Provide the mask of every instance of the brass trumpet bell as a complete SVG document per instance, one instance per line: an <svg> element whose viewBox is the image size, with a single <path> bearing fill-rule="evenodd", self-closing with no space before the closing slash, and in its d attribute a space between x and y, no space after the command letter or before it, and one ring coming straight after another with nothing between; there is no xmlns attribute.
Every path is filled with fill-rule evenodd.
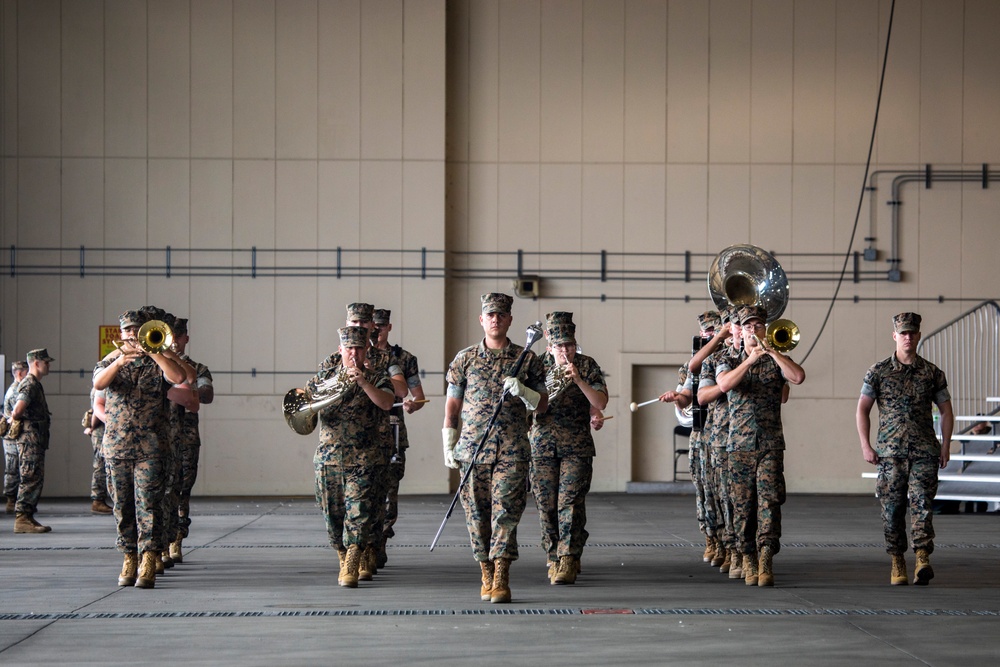
<svg viewBox="0 0 1000 667"><path fill-rule="evenodd" d="M171 328L166 323L161 320L150 320L141 326L136 335L136 342L145 351L150 354L156 354L161 353L172 345L173 339L173 334Z"/></svg>
<svg viewBox="0 0 1000 667"><path fill-rule="evenodd" d="M767 327L765 336L768 346L777 351L784 353L790 351L796 347L800 339L800 331L798 326L790 320L786 319L780 319L770 323Z"/></svg>

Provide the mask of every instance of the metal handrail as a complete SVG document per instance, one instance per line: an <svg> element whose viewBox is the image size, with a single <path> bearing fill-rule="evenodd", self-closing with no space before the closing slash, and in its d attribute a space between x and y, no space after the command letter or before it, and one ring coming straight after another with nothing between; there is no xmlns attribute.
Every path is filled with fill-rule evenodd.
<svg viewBox="0 0 1000 667"><path fill-rule="evenodd" d="M989 300L983 302L923 337L918 347L918 354L939 367L947 376L955 413L968 415L996 413L999 409L985 399L1000 392L1000 306L996 301Z"/></svg>

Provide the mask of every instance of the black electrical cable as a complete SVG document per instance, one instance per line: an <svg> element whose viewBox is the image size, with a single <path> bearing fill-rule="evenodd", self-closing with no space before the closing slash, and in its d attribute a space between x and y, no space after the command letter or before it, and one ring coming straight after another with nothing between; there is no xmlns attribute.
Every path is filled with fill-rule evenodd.
<svg viewBox="0 0 1000 667"><path fill-rule="evenodd" d="M883 90L894 16L895 0L892 0L886 38L885 49L876 104L875 112L864 176L862 180L861 189L851 237L844 258L844 264L827 312L822 324L808 351L803 358L801 363L804 364L817 344L824 331L836 302L845 277L848 264L852 256L851 249L855 240L861 211L866 191L866 185L870 168Z"/></svg>

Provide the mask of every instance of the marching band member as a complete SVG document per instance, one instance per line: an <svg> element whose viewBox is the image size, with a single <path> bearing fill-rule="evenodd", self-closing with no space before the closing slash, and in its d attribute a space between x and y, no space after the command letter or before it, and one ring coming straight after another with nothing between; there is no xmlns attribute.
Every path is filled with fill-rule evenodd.
<svg viewBox="0 0 1000 667"><path fill-rule="evenodd" d="M572 313L552 313L547 318L546 333L548 340L547 353L542 357L548 394L548 409L543 413L534 412L529 436L531 447L530 481L539 514L542 545L548 556L550 584L575 584L583 549L587 540L585 499L590 488L596 451L591 429L591 412L606 409L609 394L602 370L593 358L578 353Z"/></svg>
<svg viewBox="0 0 1000 667"><path fill-rule="evenodd" d="M376 489L378 467L385 467L386 451L378 423L394 403L392 385L383 370L367 370L365 365L370 336L367 327L347 326L338 330L340 343L338 352L323 360L317 375L307 383L306 393L315 398L332 390L324 386L334 383L343 394L340 400L324 408L319 414L321 427L314 462L316 478L316 499L324 514L330 544L337 550L340 561L339 586L353 588L358 586L362 552L370 543L370 534L374 528L375 505L381 501Z"/></svg>
<svg viewBox="0 0 1000 667"><path fill-rule="evenodd" d="M716 380L720 390L726 392L730 407L730 435L727 447L731 477L730 491L734 508L734 529L738 551L743 554L743 573L747 585L773 586L772 558L780 551L781 507L785 500L783 465L785 445L781 420L781 406L788 398L788 383L799 385L805 380L805 370L788 357L762 344L761 339L765 334L767 314L763 306L745 306L739 311L743 348L740 358L721 359L716 368ZM753 514L757 523L755 535L746 528Z"/></svg>

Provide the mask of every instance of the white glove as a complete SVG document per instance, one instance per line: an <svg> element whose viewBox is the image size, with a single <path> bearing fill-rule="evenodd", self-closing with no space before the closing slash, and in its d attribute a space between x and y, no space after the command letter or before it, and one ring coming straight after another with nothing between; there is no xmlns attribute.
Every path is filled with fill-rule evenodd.
<svg viewBox="0 0 1000 667"><path fill-rule="evenodd" d="M514 396L518 397L526 406L529 411L533 411L537 408L540 398L540 394L524 385L517 377L507 377L504 381L504 390Z"/></svg>
<svg viewBox="0 0 1000 667"><path fill-rule="evenodd" d="M442 429L443 448L444 460L446 467L453 469L458 469L459 465L454 456L454 451L459 439L459 433L458 429L446 427Z"/></svg>

